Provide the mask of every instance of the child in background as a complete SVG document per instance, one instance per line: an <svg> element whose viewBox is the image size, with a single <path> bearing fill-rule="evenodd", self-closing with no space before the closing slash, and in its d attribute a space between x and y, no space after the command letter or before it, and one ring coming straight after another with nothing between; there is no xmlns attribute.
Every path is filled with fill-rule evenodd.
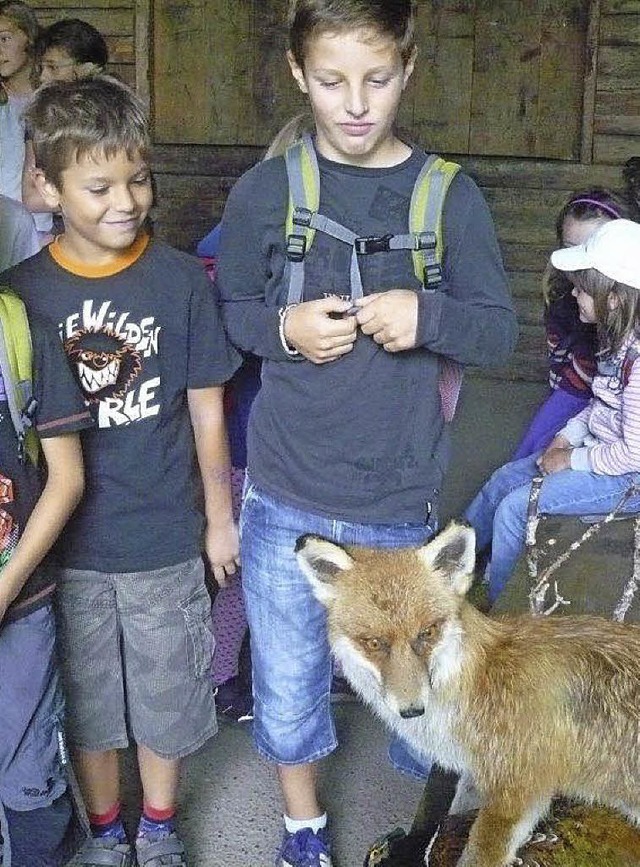
<svg viewBox="0 0 640 867"><path fill-rule="evenodd" d="M108 50L105 40L96 28L85 22L77 19L62 19L40 32L35 44L36 65L39 71L41 84L53 81L70 81L103 71L108 61ZM25 145L25 158L22 182L22 200L32 212L42 212L48 210L48 206L40 194L35 183L35 160L31 141L27 139Z"/></svg>
<svg viewBox="0 0 640 867"><path fill-rule="evenodd" d="M63 720L63 703L55 654L55 625L51 602L56 585L49 569L40 565L80 499L83 489L83 470L78 431L92 424L54 331L35 316L30 321L35 409L34 423L40 439L42 466L28 454L21 458L8 400L9 384L3 377L4 364L0 364L0 863L17 867L57 867L67 862L73 842L71 804L58 750ZM4 358L8 342L20 340L14 319L7 316L0 331L0 350ZM2 241L12 227L3 221Z"/></svg>
<svg viewBox="0 0 640 867"><path fill-rule="evenodd" d="M544 315L550 364L549 384L552 390L535 415L521 442L512 456L514 460L542 451L568 420L586 406L592 396L591 383L596 368L596 330L594 325L580 320L577 304L572 292L573 286L569 278L549 264L543 278ZM595 188L574 194L561 210L556 221L556 235L559 246L566 247L582 244L596 228L613 219L630 218L633 210L623 197L609 190Z"/></svg>
<svg viewBox="0 0 640 867"><path fill-rule="evenodd" d="M229 578L224 586L219 588L213 601L213 625L216 642L212 675L216 693L216 705L218 713L238 722L250 721L253 717L250 670L241 670L240 657L246 641L248 628L240 578L239 574ZM260 360L254 355L245 352L242 365L228 384L225 394L225 405L232 463L232 489L235 518L239 517L246 465L246 435L250 408L260 387ZM287 148L312 127L312 119L303 113L293 117L277 132L264 155L264 160L283 155ZM215 280L220 240L221 227L219 223L197 244L197 254L202 260L211 279Z"/></svg>
<svg viewBox="0 0 640 867"><path fill-rule="evenodd" d="M103 72L108 62L108 50L104 38L96 28L80 19L64 19L54 23L41 32L36 43L36 56L40 74L40 82L45 83L53 81L76 80L91 74Z"/></svg>
<svg viewBox="0 0 640 867"><path fill-rule="evenodd" d="M230 193L223 216L218 280L228 332L238 346L263 358L262 384L251 410L248 435L248 477L242 508L242 578L250 629L255 703L253 733L259 752L275 765L284 801L284 832L277 867L332 867L327 816L318 799L318 765L337 746L330 704L331 666L324 609L315 599L294 555L297 537L313 532L346 544L399 547L422 544L433 532L450 441L438 385L441 356L461 364L502 364L514 346L517 327L490 215L476 185L460 171L453 179L443 207L443 281L439 292L424 291L408 251L396 250L358 257L364 297L351 298L350 277L355 248L318 231L305 262L304 301L288 305L286 216L289 196L285 160L264 160L244 175ZM294 0L289 6L289 64L297 85L310 99L319 167L321 215L375 239L408 232L410 195L428 155L396 136L396 111L415 64L415 5L409 0Z"/></svg>
<svg viewBox="0 0 640 867"><path fill-rule="evenodd" d="M24 112L38 83L38 77L35 60L35 46L39 32L39 27L34 13L28 5L18 0L1 0L0 5L0 193L23 202L23 177L26 165L26 153L24 119ZM35 210L26 203L28 208L34 212L34 218L42 245L50 241L53 222L51 214Z"/></svg>
<svg viewBox="0 0 640 867"><path fill-rule="evenodd" d="M33 217L29 211L19 202L9 197L0 195L0 272L37 253L40 248L40 244Z"/></svg>
<svg viewBox="0 0 640 867"><path fill-rule="evenodd" d="M69 710L68 734L93 833L72 863L154 867L165 859L175 867L186 866L186 855L175 826L180 760L202 746L217 730L210 674L212 654L211 605L204 581L203 544L215 578L221 582L237 569L238 541L231 505L229 453L223 414L223 385L239 365L239 356L227 342L210 282L193 259L150 237L143 228L152 200L149 164L150 140L147 113L131 91L113 78L92 76L73 82L54 82L39 89L27 114L42 195L62 213L65 230L50 246L4 275L31 306L55 324L97 425L82 441L87 475L87 497L69 524L61 544L57 607L63 676ZM121 820L118 750L127 746L134 738L143 792L143 807L133 851ZM194 445L204 493L205 521L195 505Z"/></svg>
<svg viewBox="0 0 640 867"><path fill-rule="evenodd" d="M495 601L509 578L524 547L528 504L531 480L542 472L544 478L539 497L539 508L542 513L579 515L590 513L608 513L631 484L640 480L640 365L637 361L640 347L640 224L624 219L614 219L601 226L583 244L554 251L551 257L553 267L570 276L581 322L596 324L598 339L597 371L592 382L593 396L589 404L559 431L545 450L505 465L494 473L465 512L465 517L476 531L478 551L492 544L492 554L489 566L489 601ZM626 504L625 511L636 511L639 504L637 496Z"/></svg>

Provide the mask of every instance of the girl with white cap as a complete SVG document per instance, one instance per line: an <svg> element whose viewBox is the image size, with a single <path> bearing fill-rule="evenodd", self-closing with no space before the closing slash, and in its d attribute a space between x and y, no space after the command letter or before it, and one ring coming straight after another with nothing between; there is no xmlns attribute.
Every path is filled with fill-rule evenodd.
<svg viewBox="0 0 640 867"><path fill-rule="evenodd" d="M524 547L527 510L531 480L542 473L544 477L539 499L540 513L576 515L610 512L631 484L640 481L640 294L640 223L618 218L600 227L582 245L556 250L551 257L552 266L570 275L582 322L595 323L598 333L597 371L592 383L593 397L587 406L567 423L544 451L507 464L496 471L467 508L465 516L476 531L478 551L492 545L489 573L489 599L494 602L511 574ZM636 511L640 506L640 497L626 502L625 511Z"/></svg>

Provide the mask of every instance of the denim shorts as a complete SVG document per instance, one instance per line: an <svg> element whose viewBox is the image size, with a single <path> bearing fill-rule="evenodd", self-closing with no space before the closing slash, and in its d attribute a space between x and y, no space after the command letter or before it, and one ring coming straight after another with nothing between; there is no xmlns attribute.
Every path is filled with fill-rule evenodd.
<svg viewBox="0 0 640 867"><path fill-rule="evenodd" d="M66 788L66 779L59 757L58 739L62 724L63 703L55 655L55 624L51 606L47 605L13 622L7 623L0 628L0 802L15 811L29 811L48 807L63 794Z"/></svg>
<svg viewBox="0 0 640 867"><path fill-rule="evenodd" d="M204 583L203 561L199 558L153 571L111 574L73 569L59 569L56 607L62 672L68 708L68 735L71 745L87 751L101 751L127 747L130 737L162 758L177 759L195 751L216 732L215 706L210 677L214 645L211 618L211 601Z"/></svg>
<svg viewBox="0 0 640 867"><path fill-rule="evenodd" d="M254 736L258 751L268 760L282 764L301 764L317 760L331 752L337 744L330 706L331 666L324 608L314 597L307 579L300 570L294 552L295 540L304 533L318 534L342 544L395 548L418 546L432 536L433 528L424 522L389 525L351 523L304 511L273 498L247 479L240 523L243 582L252 649L254 701Z"/></svg>

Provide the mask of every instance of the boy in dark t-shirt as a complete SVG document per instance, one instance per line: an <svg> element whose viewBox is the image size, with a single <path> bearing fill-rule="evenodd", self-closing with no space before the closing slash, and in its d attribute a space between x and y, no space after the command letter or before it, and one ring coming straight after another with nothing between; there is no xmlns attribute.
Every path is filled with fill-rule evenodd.
<svg viewBox="0 0 640 867"><path fill-rule="evenodd" d="M217 730L209 672L213 650L209 598L204 581L202 544L218 581L237 569L238 539L231 508L230 466L223 412L223 385L239 365L240 356L225 339L211 285L198 262L146 234L144 226L151 203L148 120L144 109L128 88L113 79L100 76L75 82L56 82L39 90L26 119L32 134L40 189L52 207L60 209L66 230L45 251L8 273L11 282L29 303L56 323L68 359L97 424L82 440L87 476L86 499L70 524L61 549L58 605L63 673L69 709L69 738L93 833L74 863L128 865L185 864L185 852L174 825L180 759L198 749ZM143 792L143 808L133 852L120 818L118 750L128 745L130 735L135 739ZM193 483L194 445L203 485L206 523L196 508Z"/></svg>
<svg viewBox="0 0 640 867"><path fill-rule="evenodd" d="M39 566L78 502L83 491L83 470L78 431L92 424L55 334L34 317L30 320L33 347L34 395L37 401L35 425L41 441L42 467L20 453L10 413L5 382L0 372L0 824L5 854L5 861L17 867L29 867L34 864L62 865L69 855L71 807L58 754L58 742L62 721L62 698L54 652L55 630L51 599L55 588L50 569Z"/></svg>
<svg viewBox="0 0 640 867"><path fill-rule="evenodd" d="M411 193L428 156L395 135L396 111L415 64L415 4L408 0L291 0L289 7L289 66L313 113L320 197L313 243L305 255L303 297L288 291L288 254L294 262L300 247L287 248L288 182L283 158L262 161L241 178L229 196L223 218L217 279L229 334L235 344L263 358L261 389L252 407L248 432L248 476L241 517L243 581L252 645L255 709L254 734L258 750L276 766L285 806L285 829L277 867L332 867L325 812L319 802L316 783L318 762L337 746L330 710L330 664L325 615L294 557L296 537L311 532L348 545L399 547L423 544L437 525L438 501L449 453L449 434L440 391L440 362L481 365L502 364L515 344L517 326L488 208L474 182L459 171L448 190L442 217L442 282L437 291L427 291L415 275L410 252L384 243L408 231ZM352 294L350 275L358 270L364 292ZM298 227L290 240L306 240ZM354 234L364 245L343 242Z"/></svg>

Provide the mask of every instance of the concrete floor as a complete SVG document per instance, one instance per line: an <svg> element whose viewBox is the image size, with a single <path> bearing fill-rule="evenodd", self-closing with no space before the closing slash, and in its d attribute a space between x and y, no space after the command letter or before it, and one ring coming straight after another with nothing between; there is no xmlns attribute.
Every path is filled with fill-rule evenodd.
<svg viewBox="0 0 640 867"><path fill-rule="evenodd" d="M185 763L181 790L180 829L189 853L189 867L267 867L273 863L274 851L281 834L281 808L278 791L271 769L253 750L249 728L225 723L217 736ZM380 725L358 702L336 706L336 722L340 743L338 751L324 764L323 797L331 818L336 864L340 867L360 867L370 843L397 825L409 828L423 789L422 785L395 772L386 760L387 736ZM467 377L454 427L454 452L443 504L443 517L458 515L492 469L507 459L545 390L542 384L502 382L488 379ZM128 756L124 774L126 783L125 804L139 803L138 784ZM129 823L134 821L134 813L128 812Z"/></svg>

